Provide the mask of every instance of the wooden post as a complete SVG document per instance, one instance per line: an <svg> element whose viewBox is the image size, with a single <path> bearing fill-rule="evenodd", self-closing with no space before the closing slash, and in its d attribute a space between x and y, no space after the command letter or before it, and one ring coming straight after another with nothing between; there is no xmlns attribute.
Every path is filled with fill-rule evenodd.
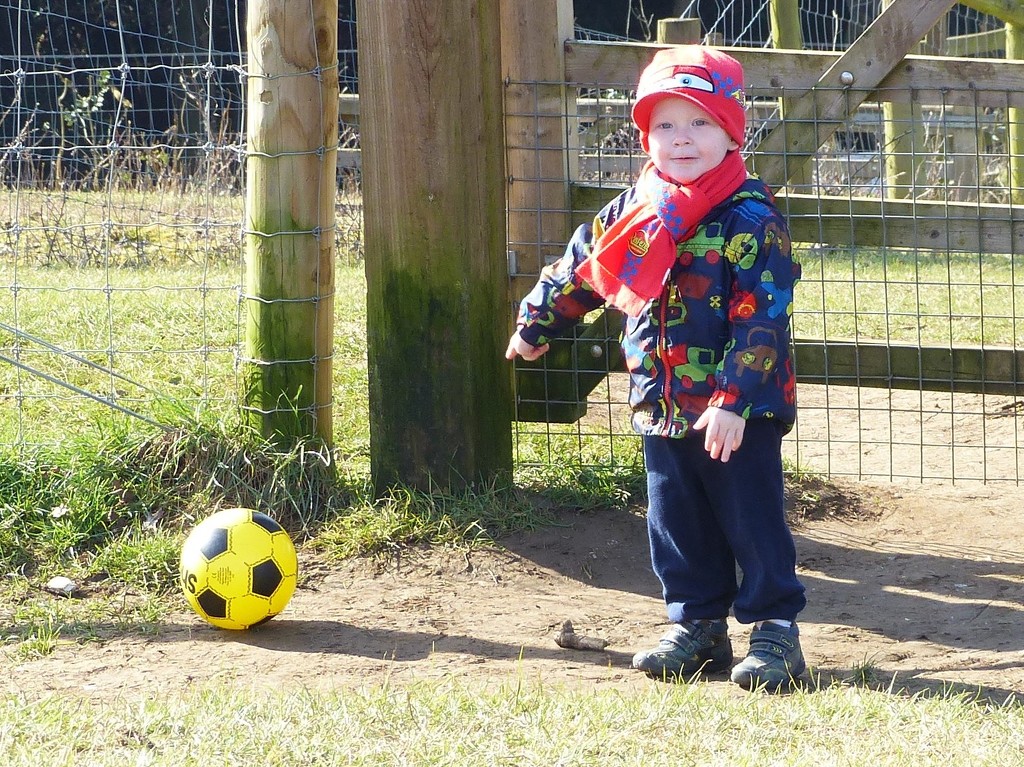
<svg viewBox="0 0 1024 767"><path fill-rule="evenodd" d="M288 0L250 0L248 7L248 113L245 246L246 269L243 310L246 321L243 409L265 436L286 442L312 436L332 440L332 382L334 265L335 180L338 131L337 0L311 0L298 6Z"/></svg>
<svg viewBox="0 0 1024 767"><path fill-rule="evenodd" d="M904 94L894 94L882 103L883 126L882 137L882 156L884 160L884 196L899 199L914 199L926 184L926 159L924 121L921 106L913 97L911 91ZM929 33L926 45L929 53L939 53L943 44L934 27ZM918 44L911 52L923 52L922 45ZM891 4L892 0L883 0L883 9Z"/></svg>
<svg viewBox="0 0 1024 767"><path fill-rule="evenodd" d="M502 76L505 82L505 120L508 184L508 246L513 298L518 301L533 284L542 267L561 256L569 236L569 183L576 175L577 154L575 130L575 93L565 86L564 41L574 38L572 0L500 0Z"/></svg>
<svg viewBox="0 0 1024 767"><path fill-rule="evenodd" d="M1008 152L1009 164L1008 185L1011 192L1011 203L1016 204L1024 204L1024 110L1010 107L1007 111L1008 129ZM1006 59L1011 60L1024 59L1024 25L1006 23Z"/></svg>
<svg viewBox="0 0 1024 767"><path fill-rule="evenodd" d="M912 199L919 188L917 173L923 166L924 153L921 112L920 105L911 103L910 94L906 94L906 100L887 100L882 103L883 124L881 153L884 160L884 196L899 199Z"/></svg>
<svg viewBox="0 0 1024 767"><path fill-rule="evenodd" d="M769 10L771 33L774 47L778 49L803 50L802 28L799 13L798 0L770 0ZM802 162L797 161L789 174L787 186L794 191L813 191L814 181L814 157ZM794 99L782 97L780 101L780 119L784 122L793 110Z"/></svg>
<svg viewBox="0 0 1024 767"><path fill-rule="evenodd" d="M458 488L511 475L512 370L503 356L507 340L509 296L506 263L505 182L500 61L494 54L501 42L497 4L468 0L359 0L357 4L365 243L366 252L371 474L378 494L399 483L426 491Z"/></svg>
<svg viewBox="0 0 1024 767"><path fill-rule="evenodd" d="M802 50L803 46L802 28L800 20L798 0L770 0L769 7L770 26L773 45L776 49Z"/></svg>
<svg viewBox="0 0 1024 767"><path fill-rule="evenodd" d="M702 36L702 27L700 18L670 18L657 20L657 42L661 44L672 45L701 44Z"/></svg>

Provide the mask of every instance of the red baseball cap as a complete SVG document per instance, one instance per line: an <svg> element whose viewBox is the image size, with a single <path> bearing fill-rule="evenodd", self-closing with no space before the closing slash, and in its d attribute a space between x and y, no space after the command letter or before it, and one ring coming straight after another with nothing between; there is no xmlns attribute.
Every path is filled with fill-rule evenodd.
<svg viewBox="0 0 1024 767"><path fill-rule="evenodd" d="M740 145L744 143L746 123L743 68L738 61L724 52L698 45L681 45L659 51L641 74L632 111L632 119L639 130L642 145L647 152L650 115L656 103L667 96L680 97L703 109Z"/></svg>

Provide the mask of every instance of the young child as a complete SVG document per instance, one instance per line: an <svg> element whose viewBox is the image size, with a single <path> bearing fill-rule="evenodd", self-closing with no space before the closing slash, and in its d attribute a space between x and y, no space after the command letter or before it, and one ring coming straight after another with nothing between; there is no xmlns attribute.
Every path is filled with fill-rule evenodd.
<svg viewBox="0 0 1024 767"><path fill-rule="evenodd" d="M805 605L804 589L796 575L795 545L784 515L781 440L795 422L795 380L789 348L793 290L801 270L792 258L787 224L764 183L749 177L739 151L746 131L741 64L723 52L701 46L680 46L659 51L640 77L632 117L649 158L635 184L602 209L591 224L577 229L560 261L546 268L524 302L505 357L533 360L548 351L548 341L606 302L626 314L621 342L631 382L629 399L634 429L642 435L649 489L648 528L653 569L661 582L671 628L653 649L635 654L633 666L656 678L684 680L700 672L724 671L734 664L726 619L731 608L738 622L753 625L747 657L732 669L731 680L748 689L788 687L805 669L795 618Z"/></svg>

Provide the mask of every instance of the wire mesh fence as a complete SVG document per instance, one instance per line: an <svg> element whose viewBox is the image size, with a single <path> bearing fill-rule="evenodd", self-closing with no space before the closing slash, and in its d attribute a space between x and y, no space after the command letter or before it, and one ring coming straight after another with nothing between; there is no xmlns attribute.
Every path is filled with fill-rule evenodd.
<svg viewBox="0 0 1024 767"><path fill-rule="evenodd" d="M76 433L113 404L150 419L170 403L214 409L237 405L240 324L245 108L244 43L237 2L216 0L171 5L58 1L39 4L0 0L0 371L0 443L46 444ZM862 478L1021 481L1021 275L1020 152L1014 149L1021 105L1017 69L992 81L955 71L935 87L905 84L871 94L845 117L780 196L804 268L794 315L801 418L785 446L794 467ZM542 264L558 257L567 234L635 176L644 159L628 120L633 74L616 78L508 84L526 93L508 113L539 125L553 117L561 127L545 150L558 158L556 173L541 161L529 179L540 196L510 202L510 217L530 216L530 225L510 229L509 253L536 249L537 259L511 259L513 297L521 297ZM640 463L639 443L628 427L625 375L618 366L615 318L601 314L534 367L518 370L517 459L521 465L549 465L569 460L596 467ZM878 13L878 2L849 3L849 16L838 16L819 2L800 3L812 56L840 50ZM765 2L717 4L712 18L698 5L708 41L766 49ZM343 143L358 161L354 3L341 2L339 40ZM1000 56L997 22L957 5L939 35L946 52ZM810 87L796 82L772 85L767 67L747 68L765 81L751 92L749 153L781 119L781 104ZM571 97L556 115L547 111L549 89L569 86ZM577 39L618 40L616 36L577 30ZM541 200L545 186L559 187L559 201Z"/></svg>
<svg viewBox="0 0 1024 767"><path fill-rule="evenodd" d="M136 3L58 0L42 3L0 0L0 290L0 444L48 445L96 427L112 409L156 424L178 411L232 411L238 404L243 272L246 77L245 4L229 0L194 0L182 3ZM356 89L354 2L342 1L340 13L338 79L343 91Z"/></svg>
<svg viewBox="0 0 1024 767"><path fill-rule="evenodd" d="M772 40L769 0L686 0L678 4L681 18L699 18L706 41L713 44L767 47L784 47ZM798 0L796 18L799 24L803 50L841 51L846 49L875 20L886 3L881 0ZM999 19L962 3L954 3L940 25L929 33L929 38L967 37L957 50L957 55L995 53L1001 46L992 49L990 41L975 36L994 31L1002 32L1004 24Z"/></svg>
<svg viewBox="0 0 1024 767"><path fill-rule="evenodd" d="M785 446L792 468L862 478L1019 483L1021 476L1021 303L1023 285L1018 263L1024 244L1020 210L1020 97L1012 83L1019 69L981 78L962 61L913 82L859 92L852 87L818 88L822 100L851 101L842 120L814 113L802 121L825 140L811 156L783 156L788 183L780 185L779 203L790 221L804 278L797 288L793 323L800 417ZM518 372L520 461L587 460L598 454L609 460L639 461L628 423L627 379L613 350L619 322L597 312L571 342ZM634 179L645 158L630 122L631 82L627 78L574 82L565 119L566 176L573 191L563 213L570 229L585 221ZM747 159L756 169L760 140L776 126L795 131L799 125L781 120L782 105L807 93L757 58L749 71ZM512 294L522 296L537 274L522 268L513 261ZM587 63L620 55L608 47L593 56L574 49L575 73L588 71ZM546 84L534 84L532 95L514 101L524 113L545 101ZM544 263L562 255L547 246L558 238L537 225ZM539 124L552 115L532 115ZM621 54L623 63L641 57ZM513 252L526 244L512 240Z"/></svg>

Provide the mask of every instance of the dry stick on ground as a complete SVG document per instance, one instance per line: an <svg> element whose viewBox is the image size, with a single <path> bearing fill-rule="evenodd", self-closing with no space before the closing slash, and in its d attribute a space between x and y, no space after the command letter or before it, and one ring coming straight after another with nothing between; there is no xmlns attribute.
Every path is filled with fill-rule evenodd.
<svg viewBox="0 0 1024 767"><path fill-rule="evenodd" d="M571 621L567 620L563 622L561 630L555 639L556 643L560 647L568 649L587 650L594 650L599 651L604 649L610 642L602 638L576 634Z"/></svg>

